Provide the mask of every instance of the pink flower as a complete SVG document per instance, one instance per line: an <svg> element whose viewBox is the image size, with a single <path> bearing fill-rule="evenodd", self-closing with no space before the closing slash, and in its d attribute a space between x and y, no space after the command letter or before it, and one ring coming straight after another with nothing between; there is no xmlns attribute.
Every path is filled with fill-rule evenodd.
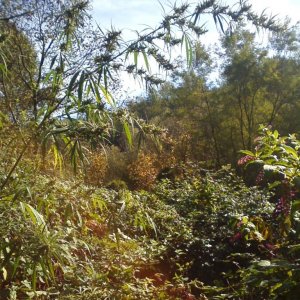
<svg viewBox="0 0 300 300"><path fill-rule="evenodd" d="M264 170L261 170L258 174L255 181L256 185L260 184L263 180L264 178Z"/></svg>
<svg viewBox="0 0 300 300"><path fill-rule="evenodd" d="M246 164L246 163L255 159L253 156L247 155L245 156L244 156L237 161L239 162L237 162L239 166L242 166Z"/></svg>
<svg viewBox="0 0 300 300"><path fill-rule="evenodd" d="M265 245L265 249L266 247L267 249L272 251L277 249L278 247L276 245L268 243L266 243Z"/></svg>
<svg viewBox="0 0 300 300"><path fill-rule="evenodd" d="M278 201L275 208L274 215L277 216L282 215L286 216L289 215L290 211L290 203L287 198L286 199L283 195Z"/></svg>

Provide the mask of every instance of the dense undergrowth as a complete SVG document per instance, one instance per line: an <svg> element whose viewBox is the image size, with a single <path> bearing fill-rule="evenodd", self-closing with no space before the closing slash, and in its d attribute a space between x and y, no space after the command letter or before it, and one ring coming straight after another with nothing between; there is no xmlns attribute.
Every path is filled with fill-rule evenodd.
<svg viewBox="0 0 300 300"><path fill-rule="evenodd" d="M0 1L0 300L37 299L164 300L251 299L298 299L300 291L299 239L300 235L300 143L293 134L282 138L278 132L262 127L255 139L257 125L266 120L285 134L299 130L299 34L297 25L291 26L288 20L281 24L274 17L255 13L245 0L231 7L214 0L176 4L165 10L158 26L135 32L134 40L125 40L121 30L107 29L92 23L89 0ZM200 42L200 37L207 32L203 17L209 14L217 27L224 35L217 56L224 62L213 66L213 57ZM129 105L120 94L124 77L141 80L149 96ZM258 46L255 35L247 25L272 32L267 48ZM152 61L164 73L170 73L172 82L160 86L163 76L151 72ZM180 47L186 54L186 64L171 58ZM219 84L209 83L209 77L218 69L220 73ZM240 148L246 149L238 161L237 154Z"/></svg>
<svg viewBox="0 0 300 300"><path fill-rule="evenodd" d="M158 180L150 191L138 190L129 191L123 181L115 181L105 188L85 184L82 179L63 179L59 176L35 170L28 160L26 172L22 172L23 164L1 195L1 299L254 299L298 299L300 270L298 261L299 245L299 201L295 200L298 192L298 141L294 138L280 138L276 132L265 129L256 153L247 152L247 156L242 158L239 163L246 166L245 177L250 178L255 170L260 179L256 186L246 186L242 179L229 166L213 172L201 168L193 163L180 167L184 170L178 178Z"/></svg>

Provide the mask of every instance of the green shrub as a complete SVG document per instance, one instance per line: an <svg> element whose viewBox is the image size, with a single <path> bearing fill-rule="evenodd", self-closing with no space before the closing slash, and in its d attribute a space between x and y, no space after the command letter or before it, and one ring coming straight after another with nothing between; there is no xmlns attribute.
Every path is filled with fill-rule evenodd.
<svg viewBox="0 0 300 300"><path fill-rule="evenodd" d="M236 176L232 170L226 168L215 173L209 171L206 175L198 176L189 176L184 180L172 182L167 180L161 182L156 188L155 193L166 203L174 207L192 230L192 236L181 249L182 253L181 258L182 262L187 261L192 262L188 273L191 278L198 278L202 281L209 283L222 277L222 272L229 270L235 270L239 267L247 266L253 256L260 255L259 246L266 238L259 239L255 236L243 236L238 240L234 240L238 229L236 225L244 218L248 218L255 223L254 218L259 218L267 223L268 216L272 213L274 206L268 202L269 194L254 187L246 187L242 180ZM259 232L266 228L259 228L258 224L254 225L253 231L257 233L257 237L263 234Z"/></svg>

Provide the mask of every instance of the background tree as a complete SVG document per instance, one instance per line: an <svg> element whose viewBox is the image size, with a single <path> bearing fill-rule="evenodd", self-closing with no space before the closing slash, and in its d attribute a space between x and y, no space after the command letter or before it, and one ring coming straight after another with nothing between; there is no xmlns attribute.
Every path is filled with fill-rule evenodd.
<svg viewBox="0 0 300 300"><path fill-rule="evenodd" d="M193 50L191 44L191 35L199 36L207 32L199 22L200 15L207 14L212 15L217 26L224 30L224 21L228 21L230 30L234 27L237 19L246 18L255 25L274 30L279 28L274 19L255 15L245 1L241 2L239 7L233 10L214 1L205 1L197 5L188 4L174 5L170 13L165 13L163 20L156 28L146 30L142 34L138 33L135 41L129 42L122 40L121 32L113 29L105 32L102 28L91 29L88 12L89 2L80 0L56 1L42 0L44 1L30 1L24 6L22 1L6 1L1 4L2 10L2 20L13 22L17 30L26 36L28 43L33 46L37 60L35 73L26 71L30 80L29 86L31 95L29 103L34 118L28 120L30 125L29 138L22 141L24 145L20 150L18 157L3 181L2 188L6 185L32 140L39 139L38 145L54 145L53 150L56 154L63 145L63 153L68 153L75 169L77 160L84 158L82 150L82 139L91 138L100 142L107 141L114 132L112 121L117 118L121 123L128 140L131 144L128 113L119 112L117 102L113 99L110 88L116 80L118 72L122 71L139 76L146 82L146 86L161 83L161 79L149 73L149 62L152 58L162 69L167 71L173 68L168 56L161 52L159 41L163 42L167 50L179 44L184 45L186 50L188 66L192 63ZM142 66L137 63L142 56ZM133 64L128 58L133 57Z"/></svg>
<svg viewBox="0 0 300 300"><path fill-rule="evenodd" d="M209 84L212 59L203 47L202 51L201 66L193 65L193 69L174 73L169 83L164 85L157 93L150 93L149 98L135 105L134 109L136 109L141 117L151 120L168 128L171 136L179 142L183 140L180 136L185 134L189 135L189 139L184 142L184 149L193 149L193 154L188 156L192 159L205 161L209 165L221 165L225 163L235 163L240 148L252 149L257 129L260 124L269 124L285 132L298 132L297 120L299 100L298 85L298 69L299 61L296 28L291 29L293 34L286 29L274 34L266 45L259 45L256 40L256 34L241 27L222 38L222 48L217 53L222 64L219 70L220 77L214 85ZM290 49L287 56L280 49L284 39L290 39L290 47L287 43L285 49ZM283 35L284 30L288 36Z"/></svg>
<svg viewBox="0 0 300 300"><path fill-rule="evenodd" d="M22 113L28 114L27 119L33 116L33 111L31 106L32 90L34 83L34 78L33 78L36 68L35 64L36 60L35 53L32 46L24 34L18 31L14 25L2 20L1 25L2 47L1 47L5 60L6 67L10 72L2 72L1 84L2 98L1 104L3 105L1 110L9 115L10 118L15 125L22 123L22 119L27 118Z"/></svg>

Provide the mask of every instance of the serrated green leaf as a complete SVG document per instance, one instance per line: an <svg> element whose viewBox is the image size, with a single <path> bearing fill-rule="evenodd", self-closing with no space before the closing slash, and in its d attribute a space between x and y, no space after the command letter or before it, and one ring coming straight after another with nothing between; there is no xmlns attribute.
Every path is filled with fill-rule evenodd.
<svg viewBox="0 0 300 300"><path fill-rule="evenodd" d="M146 54L144 50L142 52L144 59L145 64L148 72L150 71L149 62Z"/></svg>
<svg viewBox="0 0 300 300"><path fill-rule="evenodd" d="M239 153L247 155L254 157L255 157L255 154L249 150L240 150Z"/></svg>
<svg viewBox="0 0 300 300"><path fill-rule="evenodd" d="M192 49L191 42L188 36L185 33L184 37L185 45L186 55L186 59L188 68L190 68L192 64Z"/></svg>
<svg viewBox="0 0 300 300"><path fill-rule="evenodd" d="M50 68L51 70L56 60L58 55L55 55L52 59L50 64Z"/></svg>
<svg viewBox="0 0 300 300"><path fill-rule="evenodd" d="M55 74L54 70L51 70L51 71L47 73L43 81L44 83L48 82L51 76L54 76L54 72Z"/></svg>
<svg viewBox="0 0 300 300"><path fill-rule="evenodd" d="M25 218L27 217L27 215L29 216L32 222L43 230L45 229L47 230L46 224L44 219L42 215L30 205L26 203L22 202L20 202L21 209Z"/></svg>
<svg viewBox="0 0 300 300"><path fill-rule="evenodd" d="M115 106L115 102L112 96L104 86L100 86L100 88L105 98L110 105Z"/></svg>
<svg viewBox="0 0 300 300"><path fill-rule="evenodd" d="M128 123L125 121L123 124L124 131L126 136L126 138L130 147L132 146L132 137L129 127Z"/></svg>
<svg viewBox="0 0 300 300"><path fill-rule="evenodd" d="M139 52L135 50L133 53L134 55L134 63L137 69L138 60L138 56Z"/></svg>
<svg viewBox="0 0 300 300"><path fill-rule="evenodd" d="M289 146L285 145L283 145L284 150L289 154L291 154L294 158L298 160L299 159L298 152L293 148Z"/></svg>
<svg viewBox="0 0 300 300"><path fill-rule="evenodd" d="M93 78L91 78L92 86L92 90L95 96L97 103L101 103L102 102L101 99L100 93L99 91L99 87L97 83L95 82Z"/></svg>
<svg viewBox="0 0 300 300"><path fill-rule="evenodd" d="M82 102L83 93L84 85L85 77L85 73L86 72L82 71L79 81L78 86L78 98L79 102Z"/></svg>
<svg viewBox="0 0 300 300"><path fill-rule="evenodd" d="M75 82L80 72L81 71L79 71L75 73L71 79L68 87L68 93L71 93L72 90Z"/></svg>

